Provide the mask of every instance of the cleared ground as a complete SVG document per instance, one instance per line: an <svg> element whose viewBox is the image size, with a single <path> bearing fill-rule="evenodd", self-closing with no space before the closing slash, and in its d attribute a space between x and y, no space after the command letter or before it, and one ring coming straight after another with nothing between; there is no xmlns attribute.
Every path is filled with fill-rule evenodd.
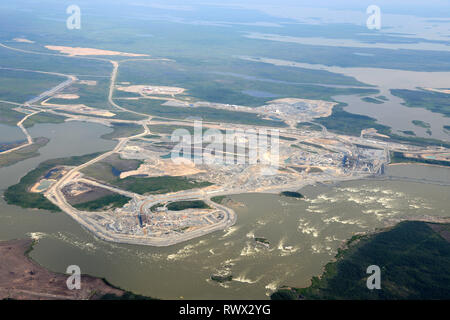
<svg viewBox="0 0 450 320"><path fill-rule="evenodd" d="M27 254L32 248L33 240L11 240L13 241L0 242L0 284L0 300L5 299L32 300L53 300L57 299L66 300L86 300L84 299L94 300L103 298L107 294L121 296L125 293L123 290L117 289L108 285L101 279L85 275L81 277L81 290L69 290L66 283L68 275L60 274L51 272L45 269L30 259Z"/></svg>

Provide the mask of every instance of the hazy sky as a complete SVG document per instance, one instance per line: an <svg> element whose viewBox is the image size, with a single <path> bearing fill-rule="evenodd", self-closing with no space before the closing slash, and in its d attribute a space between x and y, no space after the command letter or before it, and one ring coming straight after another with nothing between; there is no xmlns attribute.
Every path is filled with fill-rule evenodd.
<svg viewBox="0 0 450 320"><path fill-rule="evenodd" d="M426 17L431 17L450 18L450 0L20 0L8 1L4 0L0 2L0 7L11 5L20 5L24 3L35 5L53 4L56 6L64 4L90 4L95 6L100 3L106 7L114 3L119 3L123 5L141 4L149 7L170 8L178 10L188 10L199 5L208 5L256 7L266 6L287 7L303 7L324 8L332 10L352 10L359 11L363 10L371 4L380 6L384 13L405 14Z"/></svg>
<svg viewBox="0 0 450 320"><path fill-rule="evenodd" d="M446 17L450 17L450 0L225 0L171 0L159 1L147 0L121 0L130 3L158 3L166 5L174 4L188 6L198 4L212 4L229 5L233 4L240 5L256 5L291 6L302 7L300 6L319 7L337 10L359 10L373 4L382 7L383 11L391 13L415 14L420 15Z"/></svg>

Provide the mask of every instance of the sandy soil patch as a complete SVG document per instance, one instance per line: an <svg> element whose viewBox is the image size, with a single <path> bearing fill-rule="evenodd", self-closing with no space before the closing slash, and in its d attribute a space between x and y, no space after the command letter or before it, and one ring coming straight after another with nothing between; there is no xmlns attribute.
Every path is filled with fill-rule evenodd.
<svg viewBox="0 0 450 320"><path fill-rule="evenodd" d="M80 97L79 95L73 94L58 94L54 96L53 97L53 98L62 99L72 100L79 99Z"/></svg>
<svg viewBox="0 0 450 320"><path fill-rule="evenodd" d="M12 40L16 42L27 43L36 43L33 41L29 40L25 38L15 38Z"/></svg>
<svg viewBox="0 0 450 320"><path fill-rule="evenodd" d="M179 163L175 163L170 159L168 160L160 160L155 164L143 164L136 170L129 171L120 173L120 178L123 179L130 176L140 175L157 176L165 175L172 176L187 176L205 172L204 170L201 170L195 167L195 164L189 161L180 161Z"/></svg>
<svg viewBox="0 0 450 320"><path fill-rule="evenodd" d="M123 97L119 98L113 98L116 100L139 100L142 98L138 97Z"/></svg>
<svg viewBox="0 0 450 320"><path fill-rule="evenodd" d="M122 52L105 50L90 48L73 47L55 46L48 45L44 47L50 50L58 51L63 54L66 54L70 56L97 56L95 55L102 56L119 56L134 57L149 56L145 54L126 53Z"/></svg>

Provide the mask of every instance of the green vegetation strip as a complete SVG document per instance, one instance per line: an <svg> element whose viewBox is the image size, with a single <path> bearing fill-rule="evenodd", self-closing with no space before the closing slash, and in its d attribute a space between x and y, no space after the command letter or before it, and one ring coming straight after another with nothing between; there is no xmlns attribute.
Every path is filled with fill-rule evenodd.
<svg viewBox="0 0 450 320"><path fill-rule="evenodd" d="M304 141L298 143L304 145L311 147L322 150L334 153L336 153L336 151L329 149L320 145L311 143Z"/></svg>
<svg viewBox="0 0 450 320"><path fill-rule="evenodd" d="M152 212L156 212L158 208L160 208L164 207L164 204L160 203L158 203L154 205L150 208L151 213Z"/></svg>
<svg viewBox="0 0 450 320"><path fill-rule="evenodd" d="M86 175L98 180L103 181L108 184L115 186L124 190L140 194L144 194L148 193L155 194L161 194L178 191L205 187L212 184L208 182L200 182L184 177L167 176L155 177L144 177L132 176L122 179L112 174L113 166L107 163L97 163L81 171L86 174Z"/></svg>
<svg viewBox="0 0 450 320"><path fill-rule="evenodd" d="M235 123L242 124L278 127L286 127L285 123L281 121L261 119L258 115L252 113L242 112L204 107L190 108L163 106L162 101L152 100L141 100L137 101L122 101L120 102L122 106L130 110L160 117L176 119L184 119L191 118L204 119L202 121Z"/></svg>
<svg viewBox="0 0 450 320"><path fill-rule="evenodd" d="M171 211L181 211L187 209L210 209L210 207L203 201L199 200L196 200L192 201L182 201L169 203L166 208Z"/></svg>
<svg viewBox="0 0 450 320"><path fill-rule="evenodd" d="M201 188L212 185L208 182L198 182L184 177L164 176L160 177L151 177L147 178L139 177L128 177L124 179L120 179L116 180L116 185L119 187L131 192L142 194L150 193L155 194L161 194L191 189Z"/></svg>
<svg viewBox="0 0 450 320"><path fill-rule="evenodd" d="M49 139L42 137L34 139L34 144L12 152L0 155L0 168L10 166L24 160L35 157L41 154L37 151L49 143Z"/></svg>
<svg viewBox="0 0 450 320"><path fill-rule="evenodd" d="M18 70L12 70L0 69L0 94L1 100L9 101L19 103L23 103L28 100L57 85L63 82L67 79L66 77L48 74ZM12 66L2 59L2 66ZM39 67L34 67L39 69Z"/></svg>
<svg viewBox="0 0 450 320"><path fill-rule="evenodd" d="M340 103L333 108L332 115L328 117L315 119L315 122L319 123L323 125L330 131L335 133L348 135L359 136L362 130L369 128L375 128L379 133L388 135L390 132L390 128L386 126L377 123L376 119L366 116L362 115L354 114L344 111L346 104Z"/></svg>
<svg viewBox="0 0 450 320"><path fill-rule="evenodd" d="M364 97L360 100L362 100L369 103L378 104L382 104L385 102L381 100L380 100L370 97Z"/></svg>
<svg viewBox="0 0 450 320"><path fill-rule="evenodd" d="M216 282L222 283L229 282L233 280L233 276L231 275L227 275L223 276L219 275L212 275L210 279Z"/></svg>
<svg viewBox="0 0 450 320"><path fill-rule="evenodd" d="M429 159L417 158L405 157L403 153L399 152L391 152L391 163L421 163L435 165L446 166L450 166L450 161L444 161Z"/></svg>
<svg viewBox="0 0 450 320"><path fill-rule="evenodd" d="M150 134L152 135L147 135L141 138L150 139L159 139L162 137L158 135L154 135Z"/></svg>
<svg viewBox="0 0 450 320"><path fill-rule="evenodd" d="M322 131L322 128L318 125L310 123L304 122L299 122L296 127L300 129L301 129L309 131Z"/></svg>
<svg viewBox="0 0 450 320"><path fill-rule="evenodd" d="M222 204L223 202L226 198L226 196L214 196L216 197L212 197L211 200L212 201L219 204Z"/></svg>
<svg viewBox="0 0 450 320"><path fill-rule="evenodd" d="M416 126L428 129L429 128L431 128L431 125L429 123L419 120L412 120L412 123Z"/></svg>
<svg viewBox="0 0 450 320"><path fill-rule="evenodd" d="M407 130L401 130L400 132L406 135L412 136L416 136L417 135L413 132L415 131Z"/></svg>
<svg viewBox="0 0 450 320"><path fill-rule="evenodd" d="M131 170L139 166L140 162L135 160L121 160L117 158L111 157L103 161L96 163L82 170L83 173L90 177L121 189L140 194L144 194L148 193L153 194L161 194L178 191L205 187L212 184L208 182L199 182L185 177L171 176L150 177L132 176L122 179L112 172L123 171L122 169Z"/></svg>
<svg viewBox="0 0 450 320"><path fill-rule="evenodd" d="M270 243L268 239L260 237L255 237L254 240L259 243L265 244L266 245L270 245Z"/></svg>
<svg viewBox="0 0 450 320"><path fill-rule="evenodd" d="M62 123L64 122L66 118L62 116L52 114L48 113L41 113L43 112L36 114L28 118L24 121L23 126L26 128L30 128L36 124L46 124L44 123L57 124Z"/></svg>
<svg viewBox="0 0 450 320"><path fill-rule="evenodd" d="M380 100L387 101L388 101L390 100L386 97L382 95L375 97Z"/></svg>
<svg viewBox="0 0 450 320"><path fill-rule="evenodd" d="M283 136L279 136L279 139L289 141L295 141L298 139L289 137Z"/></svg>
<svg viewBox="0 0 450 320"><path fill-rule="evenodd" d="M130 198L119 194L115 194L111 195L108 195L95 200L90 201L73 205L73 207L79 210L88 211L97 211L106 208L112 209L115 208L121 208L130 201Z"/></svg>
<svg viewBox="0 0 450 320"><path fill-rule="evenodd" d="M114 124L112 128L114 130L110 133L106 134L104 134L101 138L108 140L112 140L112 139L128 137L132 136L137 135L144 132L144 130L142 126L133 124L123 123L116 123L118 124Z"/></svg>
<svg viewBox="0 0 450 320"><path fill-rule="evenodd" d="M16 106L4 103L0 103L0 122L1 124L5 124L11 126L16 126L19 121L27 115L12 109L18 106Z"/></svg>

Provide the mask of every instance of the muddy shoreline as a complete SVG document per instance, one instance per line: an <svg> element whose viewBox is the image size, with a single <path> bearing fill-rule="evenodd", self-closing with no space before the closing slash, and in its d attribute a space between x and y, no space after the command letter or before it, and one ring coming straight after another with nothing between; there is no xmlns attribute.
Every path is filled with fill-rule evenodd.
<svg viewBox="0 0 450 320"><path fill-rule="evenodd" d="M106 294L120 297L126 292L109 285L102 279L86 275L81 276L81 290L68 290L66 283L68 275L52 272L41 266L30 258L28 254L33 248L35 241L28 239L18 239L20 240L0 241L0 300L6 299L23 300L93 300L100 299Z"/></svg>

